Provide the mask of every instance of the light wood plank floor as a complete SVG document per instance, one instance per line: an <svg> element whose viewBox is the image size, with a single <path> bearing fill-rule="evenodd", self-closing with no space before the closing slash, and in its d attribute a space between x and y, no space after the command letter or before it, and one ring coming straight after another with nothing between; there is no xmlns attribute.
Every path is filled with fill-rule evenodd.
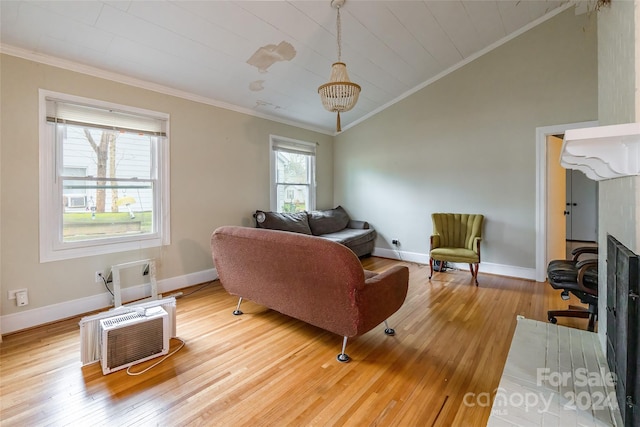
<svg viewBox="0 0 640 427"><path fill-rule="evenodd" d="M342 338L247 301L243 303L244 316L232 316L237 300L226 293L218 281L185 289L185 296L177 301L177 333L187 344L181 351L144 375L128 376L123 370L103 377L98 364L80 367L78 317L6 336L0 347L0 423L4 426L73 425L94 425L319 426L484 426L490 414L491 405L470 407L464 404L465 393L493 393L498 386L518 314L546 322L546 310L567 305L547 284L483 274L479 275L480 287L473 286L469 271L437 273L429 283L427 266L402 262L410 268L409 292L404 306L388 320L397 334L388 338L381 327L348 342L347 351L353 361L343 364L334 359L340 350ZM375 257L363 260L364 267L379 272L399 262ZM586 321L559 319L559 324L586 328Z"/></svg>

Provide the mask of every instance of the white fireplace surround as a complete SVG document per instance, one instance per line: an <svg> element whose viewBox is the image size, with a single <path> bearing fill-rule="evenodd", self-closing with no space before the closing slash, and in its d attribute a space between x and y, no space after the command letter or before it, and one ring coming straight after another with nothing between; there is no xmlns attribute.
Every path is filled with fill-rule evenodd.
<svg viewBox="0 0 640 427"><path fill-rule="evenodd" d="M622 124L567 130L565 134L561 154L561 165L568 169L580 170L589 178L597 181L628 176L640 175L640 123Z"/></svg>

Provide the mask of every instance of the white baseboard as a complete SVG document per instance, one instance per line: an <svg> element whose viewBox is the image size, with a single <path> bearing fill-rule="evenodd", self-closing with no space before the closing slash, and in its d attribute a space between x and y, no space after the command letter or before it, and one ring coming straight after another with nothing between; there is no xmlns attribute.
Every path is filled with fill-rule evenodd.
<svg viewBox="0 0 640 427"><path fill-rule="evenodd" d="M486 273L505 276L533 280L535 280L535 268L528 268L484 262L480 263L480 273ZM402 251L383 248L374 248L372 255L386 258L395 259L422 264L429 264L429 254ZM464 264L456 264L456 268L464 269L468 269L468 265Z"/></svg>
<svg viewBox="0 0 640 427"><path fill-rule="evenodd" d="M411 252L376 247L373 251L372 255L386 258L393 259L401 260L409 262L413 262L421 264L429 264L429 255L427 254Z"/></svg>
<svg viewBox="0 0 640 427"><path fill-rule="evenodd" d="M106 292L101 294L28 310L1 316L1 329L0 334L6 334L94 311L104 309L112 306L112 296ZM158 292L162 294L197 284L214 280L218 278L217 272L215 268L157 281ZM122 301L131 301L149 296L149 283L122 288Z"/></svg>
<svg viewBox="0 0 640 427"><path fill-rule="evenodd" d="M19 312L5 315L0 317L0 335L10 333L98 310L104 309L112 305L112 296L106 292L101 294ZM189 286L214 280L218 278L217 271L212 269L202 271L166 279L158 280L158 292L163 294ZM480 266L480 272L525 279L535 280L535 269L482 262ZM429 264L429 254L402 251L383 248L374 248L372 255L422 264ZM130 301L140 299L149 295L149 284L126 287L122 289L122 301ZM459 264L458 268L467 269L466 265Z"/></svg>

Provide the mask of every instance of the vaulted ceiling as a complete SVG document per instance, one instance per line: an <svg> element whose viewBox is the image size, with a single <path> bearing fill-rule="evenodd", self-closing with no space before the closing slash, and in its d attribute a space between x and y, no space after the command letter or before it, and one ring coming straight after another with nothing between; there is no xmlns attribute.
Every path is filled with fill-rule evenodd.
<svg viewBox="0 0 640 427"><path fill-rule="evenodd" d="M328 81L331 64L337 60L336 13L329 0L259 1L21 1L1 0L0 5L0 48L3 52L116 80L328 133L335 132L335 115L323 109L317 91L318 86ZM342 115L343 130L361 121L493 48L571 6L569 0L443 0L381 1L349 0L342 9L342 60L346 63L351 79L363 88L355 109Z"/></svg>

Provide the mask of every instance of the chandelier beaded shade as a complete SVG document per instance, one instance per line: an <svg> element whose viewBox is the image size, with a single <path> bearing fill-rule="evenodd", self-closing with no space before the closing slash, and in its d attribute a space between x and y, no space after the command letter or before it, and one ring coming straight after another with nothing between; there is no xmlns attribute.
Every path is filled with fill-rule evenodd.
<svg viewBox="0 0 640 427"><path fill-rule="evenodd" d="M341 132L340 113L351 110L357 102L361 89L359 85L350 81L347 71L345 63L341 62L341 30L340 9L344 4L346 0L331 0L331 6L337 9L337 31L338 61L332 64L331 75L328 83L321 85L318 89L324 108L329 111L333 112L337 112L337 123L336 128L337 132Z"/></svg>

